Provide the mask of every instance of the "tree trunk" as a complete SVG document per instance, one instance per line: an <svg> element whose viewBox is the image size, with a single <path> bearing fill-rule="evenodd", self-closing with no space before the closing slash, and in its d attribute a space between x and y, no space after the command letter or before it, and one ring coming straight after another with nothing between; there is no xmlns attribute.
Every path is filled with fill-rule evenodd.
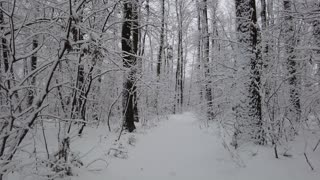
<svg viewBox="0 0 320 180"><path fill-rule="evenodd" d="M182 5L182 1L178 0L176 0L176 10L178 25L178 46L177 61L176 78L176 82L175 89L176 93L175 97L176 99L176 104L174 109L175 113L180 112L182 112L183 102L183 89L184 85L183 84L183 80L184 76L183 75L184 67L183 48L183 29Z"/></svg>
<svg viewBox="0 0 320 180"><path fill-rule="evenodd" d="M212 105L212 93L211 84L210 69L209 64L210 66L210 56L209 58L210 52L210 42L208 24L207 0L203 0L201 5L202 9L202 16L201 20L202 28L202 33L203 41L202 39L203 45L203 59L205 80L205 94L207 114L207 118L208 120L212 120L213 119L213 115L212 110L213 112Z"/></svg>
<svg viewBox="0 0 320 180"><path fill-rule="evenodd" d="M162 62L163 54L164 42L164 38L165 22L165 0L162 0L161 3L161 22L160 39L159 51L158 58L157 69L157 73L158 79L160 78Z"/></svg>
<svg viewBox="0 0 320 180"><path fill-rule="evenodd" d="M135 0L133 6L133 11L132 24L133 22L132 28L133 44L132 42L133 48L133 53L131 54L137 55L138 53L140 29L139 26L139 0ZM139 122L138 103L138 97L137 92L138 90L136 84L138 79L137 78L138 74L140 71L141 70L139 65L142 59L141 58L133 57L135 61L134 73L134 77L133 96L133 108L134 118L134 122Z"/></svg>
<svg viewBox="0 0 320 180"><path fill-rule="evenodd" d="M30 84L33 88L28 91L27 104L29 106L31 106L33 102L35 94L35 89L34 91L36 84L36 78L34 75L31 79ZM34 53L31 57L30 68L30 72L31 72L37 68L37 53ZM35 50L38 46L38 40L36 36L33 40L32 45L32 49Z"/></svg>
<svg viewBox="0 0 320 180"><path fill-rule="evenodd" d="M157 86L155 92L156 90L155 104L155 108L158 116L159 114L159 108L161 103L160 98L162 90L162 89L164 90L160 85L162 77L161 78L163 62L164 58L164 43L165 17L165 0L161 0L161 23L160 36L160 40L157 64Z"/></svg>
<svg viewBox="0 0 320 180"><path fill-rule="evenodd" d="M201 10L200 3L198 0L196 1L197 9L197 26L198 34L197 51L197 79L199 91L199 104L201 104L203 100L203 90L201 82L202 76L202 38L201 21Z"/></svg>
<svg viewBox="0 0 320 180"><path fill-rule="evenodd" d="M301 78L298 71L300 66L299 62L295 60L296 57L294 49L296 45L296 40L294 26L294 21L293 17L292 12L293 5L291 0L284 0L283 3L285 13L284 18L285 19L284 32L285 49L287 69L288 73L289 99L290 104L288 108L288 112L287 117L290 121L296 134L297 132L296 125L300 122L301 112L300 95L301 97Z"/></svg>
<svg viewBox="0 0 320 180"><path fill-rule="evenodd" d="M72 105L71 116L72 119L76 119L78 118L84 120L81 116L81 107L84 101L83 94L84 96L84 87L85 83L84 81L85 77L84 72L84 65L82 62L83 52L77 52L79 53L78 58L77 70L76 79L76 83L75 85L76 89L74 90L73 97ZM76 27L73 27L71 31L72 31L73 38L74 42L76 42L82 40L83 40L83 36L81 33L80 29ZM76 25L79 22L75 22ZM79 44L79 50L81 47L80 46Z"/></svg>
<svg viewBox="0 0 320 180"><path fill-rule="evenodd" d="M236 23L238 36L239 48L240 53L238 61L240 68L238 78L245 81L240 83L240 92L241 92L238 103L236 113L239 119L238 124L247 123L250 127L250 132L252 139L257 143L262 145L265 141L265 136L262 129L263 124L262 123L261 98L260 92L261 78L261 59L258 47L258 35L257 22L255 0L235 0L236 16ZM241 132L246 130L240 130Z"/></svg>
<svg viewBox="0 0 320 180"><path fill-rule="evenodd" d="M124 16L124 21L122 25L122 37L121 44L122 42L123 60L123 66L129 71L124 75L123 92L123 103L122 101L123 106L124 128L131 132L136 129L134 122L137 114L137 108L135 108L134 95L136 91L136 83L135 85L136 80L137 64L136 60L137 60L136 56L138 44L138 20L137 5L137 1L130 0L124 2L123 10Z"/></svg>
<svg viewBox="0 0 320 180"><path fill-rule="evenodd" d="M319 18L316 18L313 22L313 31L314 43L317 48L319 48L319 49L314 51L314 57L313 61L317 64L317 69L316 76L319 82L320 78L320 47L320 22ZM320 3L318 3L314 5L317 7L320 8ZM320 83L318 86L320 87Z"/></svg>
<svg viewBox="0 0 320 180"><path fill-rule="evenodd" d="M0 53L1 53L0 56L0 84L3 85L3 80L5 72L3 67L4 65L4 60L5 56L7 56L4 48L5 48L4 44L5 42L4 38L1 38L0 47L1 45L0 50L1 50ZM2 11L0 11L0 26L1 24L0 30L3 31L4 20L4 16ZM4 104L5 102L5 98L3 93L0 93L0 106ZM0 6L2 9L2 2L0 2Z"/></svg>
<svg viewBox="0 0 320 180"><path fill-rule="evenodd" d="M36 81L36 77L34 74L31 79L30 84L32 87L32 89L29 89L28 94L27 101L27 105L28 107L32 105L35 96L36 90L35 92ZM32 54L30 64L30 72L34 71L37 67L37 53L33 53L35 54ZM39 37L40 36L36 35L33 40L32 43L32 50L34 50L38 48L39 44L38 43L38 39ZM35 19L38 18L38 17L40 13L39 10L40 12L39 4L37 3L35 3L35 10L34 15L33 15Z"/></svg>

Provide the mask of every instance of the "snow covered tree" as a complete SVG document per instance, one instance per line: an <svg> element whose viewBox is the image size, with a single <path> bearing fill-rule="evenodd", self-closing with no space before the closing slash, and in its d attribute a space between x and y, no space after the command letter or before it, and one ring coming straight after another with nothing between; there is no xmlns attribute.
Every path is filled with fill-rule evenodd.
<svg viewBox="0 0 320 180"><path fill-rule="evenodd" d="M135 91L137 90L136 87L137 59L136 57L138 49L138 35L139 37L138 28L139 28L138 21L138 14L137 10L138 2L134 0L124 1L123 7L124 21L122 27L122 37L121 44L122 42L123 60L123 65L127 70L124 76L123 91L123 108L124 126L130 133L136 128L134 123L136 116L135 117L136 112L134 96Z"/></svg>
<svg viewBox="0 0 320 180"><path fill-rule="evenodd" d="M284 35L285 51L286 59L288 75L288 79L289 99L290 103L288 108L287 117L293 126L296 132L298 131L296 125L299 124L301 117L301 106L300 102L301 90L301 76L299 72L300 68L300 63L296 59L295 49L297 42L295 27L295 22L293 18L293 4L292 0L284 0L283 5L285 13L284 16L285 20L283 30L284 32L283 37Z"/></svg>
<svg viewBox="0 0 320 180"><path fill-rule="evenodd" d="M160 39L159 50L158 57L157 70L157 74L158 78L160 78L162 62L164 58L163 59L164 55L164 47L165 25L165 0L162 0L161 3L161 22L160 35Z"/></svg>
<svg viewBox="0 0 320 180"><path fill-rule="evenodd" d="M202 62L204 66L204 70L205 86L205 95L207 112L207 116L208 120L212 120L213 119L213 115L212 110L213 112L212 105L212 92L211 81L210 72L211 70L209 66L210 64L210 41L209 32L208 13L208 7L207 0L203 0L200 4L202 14L201 19L202 30L201 35L202 33L202 38L203 48L202 46L203 53Z"/></svg>
<svg viewBox="0 0 320 180"><path fill-rule="evenodd" d="M260 92L261 82L261 70L262 64L258 44L258 33L256 7L255 0L235 0L236 16L236 25L239 55L236 61L238 68L237 84L239 88L238 100L234 108L235 110L237 121L237 133L234 135L237 136L239 132L244 133L249 132L250 136L256 143L263 144L265 140L263 128L261 105L261 96Z"/></svg>
<svg viewBox="0 0 320 180"><path fill-rule="evenodd" d="M314 22L313 20L313 33L312 33L314 37L314 41L317 48L320 48L320 20L318 18L315 18ZM316 62L317 66L317 71L316 75L317 75L320 81L320 50L315 50L314 53L315 51L314 61ZM320 5L320 3L315 3L316 10L315 11L319 13Z"/></svg>
<svg viewBox="0 0 320 180"><path fill-rule="evenodd" d="M179 0L175 0L176 6L176 14L178 26L177 31L178 32L177 57L176 77L176 81L175 88L176 93L175 96L176 102L174 110L175 113L180 112L182 112L183 105L184 79L184 57L183 38L183 5L183 1Z"/></svg>

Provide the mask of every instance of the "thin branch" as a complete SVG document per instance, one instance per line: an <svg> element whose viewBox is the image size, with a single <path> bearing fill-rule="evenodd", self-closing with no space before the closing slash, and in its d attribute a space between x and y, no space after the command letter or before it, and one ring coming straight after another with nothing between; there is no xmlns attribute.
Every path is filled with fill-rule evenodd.
<svg viewBox="0 0 320 180"><path fill-rule="evenodd" d="M110 122L110 118L111 112L113 107L119 99L121 97L122 93L119 93L118 97L114 100L109 109L108 114L107 120L107 124L109 131L110 133L111 131Z"/></svg>
<svg viewBox="0 0 320 180"><path fill-rule="evenodd" d="M313 149L313 152L315 152L317 148L320 143L320 138L317 143Z"/></svg>
<svg viewBox="0 0 320 180"><path fill-rule="evenodd" d="M314 168L308 158L306 154L306 152L304 152L304 156L308 165L309 165L312 171L314 170Z"/></svg>

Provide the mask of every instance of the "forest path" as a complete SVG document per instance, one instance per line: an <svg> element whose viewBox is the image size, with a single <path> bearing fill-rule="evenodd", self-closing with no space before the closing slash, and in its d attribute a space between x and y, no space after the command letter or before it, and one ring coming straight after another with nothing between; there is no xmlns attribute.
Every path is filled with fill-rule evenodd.
<svg viewBox="0 0 320 180"><path fill-rule="evenodd" d="M125 162L119 162L110 164L108 171L112 180L130 180L140 180L144 179L152 180L156 179L163 180L178 179L185 180L203 177L200 179L210 179L216 175L217 167L222 164L217 162L218 154L217 150L221 148L223 151L220 141L215 138L212 135L206 134L199 128L199 122L192 113L185 113L184 114L171 116L168 121L164 122L161 126L141 139L137 144L135 149L129 153L129 159Z"/></svg>
<svg viewBox="0 0 320 180"><path fill-rule="evenodd" d="M205 132L199 128L199 122L192 113L185 113L183 114L170 116L169 120L162 123L159 127L155 128L145 136L141 137L134 148L129 153L129 158L124 160L120 159L111 162L109 166L105 172L99 175L102 180L108 179L113 180L181 180L193 180L198 177L202 180L209 180L221 173L226 174L230 171L230 166L232 167L236 166L228 159L223 159L222 157L228 157L227 153L223 148L221 142L217 137ZM229 166L223 166L225 162ZM95 180L101 180L97 176Z"/></svg>
<svg viewBox="0 0 320 180"><path fill-rule="evenodd" d="M239 150L241 154L241 160L237 158L237 161L231 159L230 153L223 147L221 137L219 137L218 129L212 127L210 131L200 128L200 122L193 113L184 113L182 114L169 116L168 120L162 121L158 127L152 129L145 135L139 136L134 147L130 148L127 159L112 158L107 169L97 172L85 173L73 179L78 180L268 180L272 179L291 180L299 180L303 179L310 180L318 180L320 175L319 171L315 171L311 172L305 161L303 156L300 151L292 158L285 158L275 159L272 151L269 147L254 146L246 145L250 148L243 147ZM316 159L312 159L315 167L320 167L320 163ZM245 168L238 167L239 162L243 162ZM132 135L138 135L138 132Z"/></svg>

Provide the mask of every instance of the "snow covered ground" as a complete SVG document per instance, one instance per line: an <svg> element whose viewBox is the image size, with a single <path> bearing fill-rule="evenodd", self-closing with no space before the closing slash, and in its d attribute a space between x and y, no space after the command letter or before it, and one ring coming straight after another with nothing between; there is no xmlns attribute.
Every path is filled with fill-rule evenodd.
<svg viewBox="0 0 320 180"><path fill-rule="evenodd" d="M320 133L316 131L308 130L303 131L299 137L294 141L280 147L279 150L280 159L274 159L273 147L257 146L249 143L241 145L236 152L229 144L227 138L223 138L223 132L216 124L211 124L209 128L203 128L203 124L195 114L191 113L185 113L180 115L172 115L161 120L149 121L148 126L142 126L139 124L136 132L132 133L124 133L121 137L120 141L115 141L118 137L120 131L109 132L106 127L86 127L83 135L81 138L77 136L72 140L71 149L81 160L84 165L80 168L73 167L74 177L68 177L62 180L183 180L210 180L214 179L221 180L320 180L320 146L314 153L312 150L314 146L319 139ZM36 180L41 179L36 171L24 167L20 172L7 176L7 180ZM304 152L307 152L308 157L315 170L311 171L304 157ZM51 127L53 133L48 135L48 139L55 136L53 132L55 131L54 126L48 126L47 129ZM57 143L49 144L49 149L57 149ZM285 151L293 157L288 157L282 156ZM43 146L39 138L39 147Z"/></svg>
<svg viewBox="0 0 320 180"><path fill-rule="evenodd" d="M124 140L115 144L118 147L124 147L120 154L120 158L111 158L109 153L108 167L99 171L80 169L78 171L78 176L72 178L72 180L175 180L210 180L214 179L221 180L313 180L319 180L320 176L320 148L316 153L308 152L309 158L316 170L311 171L304 158L303 153L306 146L299 143L293 143L292 148L290 152L293 156L289 158L280 155L280 159L275 159L272 148L250 145L240 148L238 152L233 152L227 151L224 147L218 132L207 131L201 128L199 122L193 113L184 113L184 114L170 116L169 119L161 123L159 127L154 128L146 134L139 131L132 135L124 135ZM105 154L107 150L103 148L99 144L100 150L94 153L96 159L101 153ZM89 166L93 169L97 165L93 164ZM279 147L279 155L283 150ZM90 154L88 158L94 159Z"/></svg>

